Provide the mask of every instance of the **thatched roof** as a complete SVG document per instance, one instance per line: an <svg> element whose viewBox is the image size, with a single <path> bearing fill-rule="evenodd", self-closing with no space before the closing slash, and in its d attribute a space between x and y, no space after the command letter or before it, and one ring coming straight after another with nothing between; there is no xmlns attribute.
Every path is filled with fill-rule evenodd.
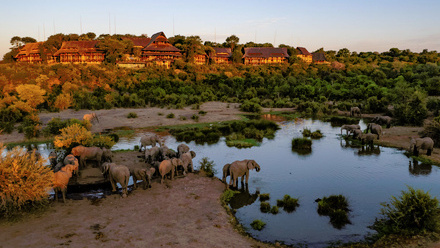
<svg viewBox="0 0 440 248"><path fill-rule="evenodd" d="M173 52L182 52L178 48L174 47L168 40L163 32L158 32L152 36L150 42L141 50L144 51L148 51Z"/></svg>
<svg viewBox="0 0 440 248"><path fill-rule="evenodd" d="M312 53L312 57L313 61L326 61L325 53L321 52L316 52L318 53Z"/></svg>
<svg viewBox="0 0 440 248"><path fill-rule="evenodd" d="M245 51L243 58L248 58L257 57L262 58L277 57L281 57L288 58L289 56L287 52L287 48L283 48L263 47L249 47L244 49Z"/></svg>
<svg viewBox="0 0 440 248"><path fill-rule="evenodd" d="M302 47L297 47L298 55L311 55L310 51L309 53L308 50L306 48Z"/></svg>
<svg viewBox="0 0 440 248"><path fill-rule="evenodd" d="M40 52L39 50L39 46L43 44L43 42L38 42L34 43L29 43L25 44L21 49L20 47L19 53L14 57L17 58L21 56L28 56L31 54L35 54Z"/></svg>
<svg viewBox="0 0 440 248"><path fill-rule="evenodd" d="M232 56L232 53L231 48L220 48L214 47L215 53L211 56L214 57L223 57L228 58Z"/></svg>
<svg viewBox="0 0 440 248"><path fill-rule="evenodd" d="M97 45L99 41L93 40L95 41L65 41L63 42L61 48L53 55L58 56L59 54L66 53L76 53L81 54L93 52L101 52L97 49Z"/></svg>

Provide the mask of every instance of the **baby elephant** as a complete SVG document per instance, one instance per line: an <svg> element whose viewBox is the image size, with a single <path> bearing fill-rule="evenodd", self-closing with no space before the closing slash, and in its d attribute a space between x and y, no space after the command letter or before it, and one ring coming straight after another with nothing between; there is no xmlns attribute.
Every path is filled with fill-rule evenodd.
<svg viewBox="0 0 440 248"><path fill-rule="evenodd" d="M155 168L131 168L130 171L130 173L133 179L134 189L138 188L137 187L137 180L142 180L143 182L143 189L151 188L151 180L156 170Z"/></svg>

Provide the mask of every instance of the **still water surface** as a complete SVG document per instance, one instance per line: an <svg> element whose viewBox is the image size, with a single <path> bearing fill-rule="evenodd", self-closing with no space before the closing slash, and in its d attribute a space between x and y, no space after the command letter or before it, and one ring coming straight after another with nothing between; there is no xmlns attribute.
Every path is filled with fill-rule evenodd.
<svg viewBox="0 0 440 248"><path fill-rule="evenodd" d="M381 202L389 202L391 196L397 196L408 186L429 191L431 195L440 198L440 173L438 167L427 165L414 165L401 151L393 148L377 147L370 153L358 147L352 147L340 138L340 127L332 127L329 123L299 119L295 121L280 122L281 129L277 132L275 138L271 140L264 139L260 146L244 149L227 147L223 139L219 143L210 145L198 145L193 142L188 144L197 154L194 163L195 168L199 167L199 162L204 156L215 162L216 176L221 178L223 165L237 160L254 159L261 167L260 172L251 170L248 191L244 191L231 203L231 207L237 209L236 217L252 236L263 241L281 241L287 244L306 244L310 247L325 247L328 242L341 241L358 241L363 239L365 235L372 231L368 228L379 215ZM327 216L320 216L317 212L317 205L315 199L333 194L343 194L348 200L350 209L349 218L351 223L339 230L331 225ZM272 206L286 194L299 199L300 206L292 214L282 210L276 215L261 212L257 192L270 194L270 202ZM295 137L302 137L301 131L305 128L313 130L319 129L326 136L319 140L313 140L312 153L307 155L299 155L291 150L291 140ZM139 144L141 134L129 139L122 137L113 149L130 149ZM267 224L262 231L253 230L249 224L256 219L260 219ZM180 142L168 135L165 144L174 150ZM361 127L365 130L365 124L361 122ZM48 153L40 149L43 154Z"/></svg>

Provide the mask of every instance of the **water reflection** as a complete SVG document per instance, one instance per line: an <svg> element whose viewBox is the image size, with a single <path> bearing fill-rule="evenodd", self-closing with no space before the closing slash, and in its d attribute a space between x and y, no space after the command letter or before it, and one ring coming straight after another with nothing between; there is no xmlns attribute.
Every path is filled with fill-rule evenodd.
<svg viewBox="0 0 440 248"><path fill-rule="evenodd" d="M381 152L380 147L381 146L376 146L372 145L374 146L361 146L361 149L359 149L357 155L361 156L370 155L380 155Z"/></svg>
<svg viewBox="0 0 440 248"><path fill-rule="evenodd" d="M418 161L414 159L411 161L410 159L409 163L409 167L408 169L411 175L418 176L422 175L423 176L427 176L431 174L432 170L432 165L423 163L421 163Z"/></svg>
<svg viewBox="0 0 440 248"><path fill-rule="evenodd" d="M241 183L241 186L240 193L235 194L231 199L229 203L231 207L231 208L236 209L242 208L242 207L250 205L254 203L258 197L260 192L257 189L254 194L250 194L249 191L248 185Z"/></svg>

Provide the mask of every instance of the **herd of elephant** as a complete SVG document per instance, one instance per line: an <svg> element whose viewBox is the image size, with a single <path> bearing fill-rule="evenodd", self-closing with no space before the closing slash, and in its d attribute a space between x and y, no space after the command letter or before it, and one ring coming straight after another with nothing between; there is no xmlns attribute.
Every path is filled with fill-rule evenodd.
<svg viewBox="0 0 440 248"><path fill-rule="evenodd" d="M362 144L373 146L373 142L377 137L378 141L383 134L382 125L386 125L388 129L391 125L392 118L388 116L375 116L371 122L367 124L367 128L365 131L365 133L361 130L360 125L355 124L353 125L343 125L341 128L341 136L344 129L347 135L351 135L355 139L361 140ZM411 137L409 151L418 157L420 149L427 150L427 155L430 156L432 152L434 145L434 141L430 137L416 138ZM351 112L353 113L353 107Z"/></svg>

